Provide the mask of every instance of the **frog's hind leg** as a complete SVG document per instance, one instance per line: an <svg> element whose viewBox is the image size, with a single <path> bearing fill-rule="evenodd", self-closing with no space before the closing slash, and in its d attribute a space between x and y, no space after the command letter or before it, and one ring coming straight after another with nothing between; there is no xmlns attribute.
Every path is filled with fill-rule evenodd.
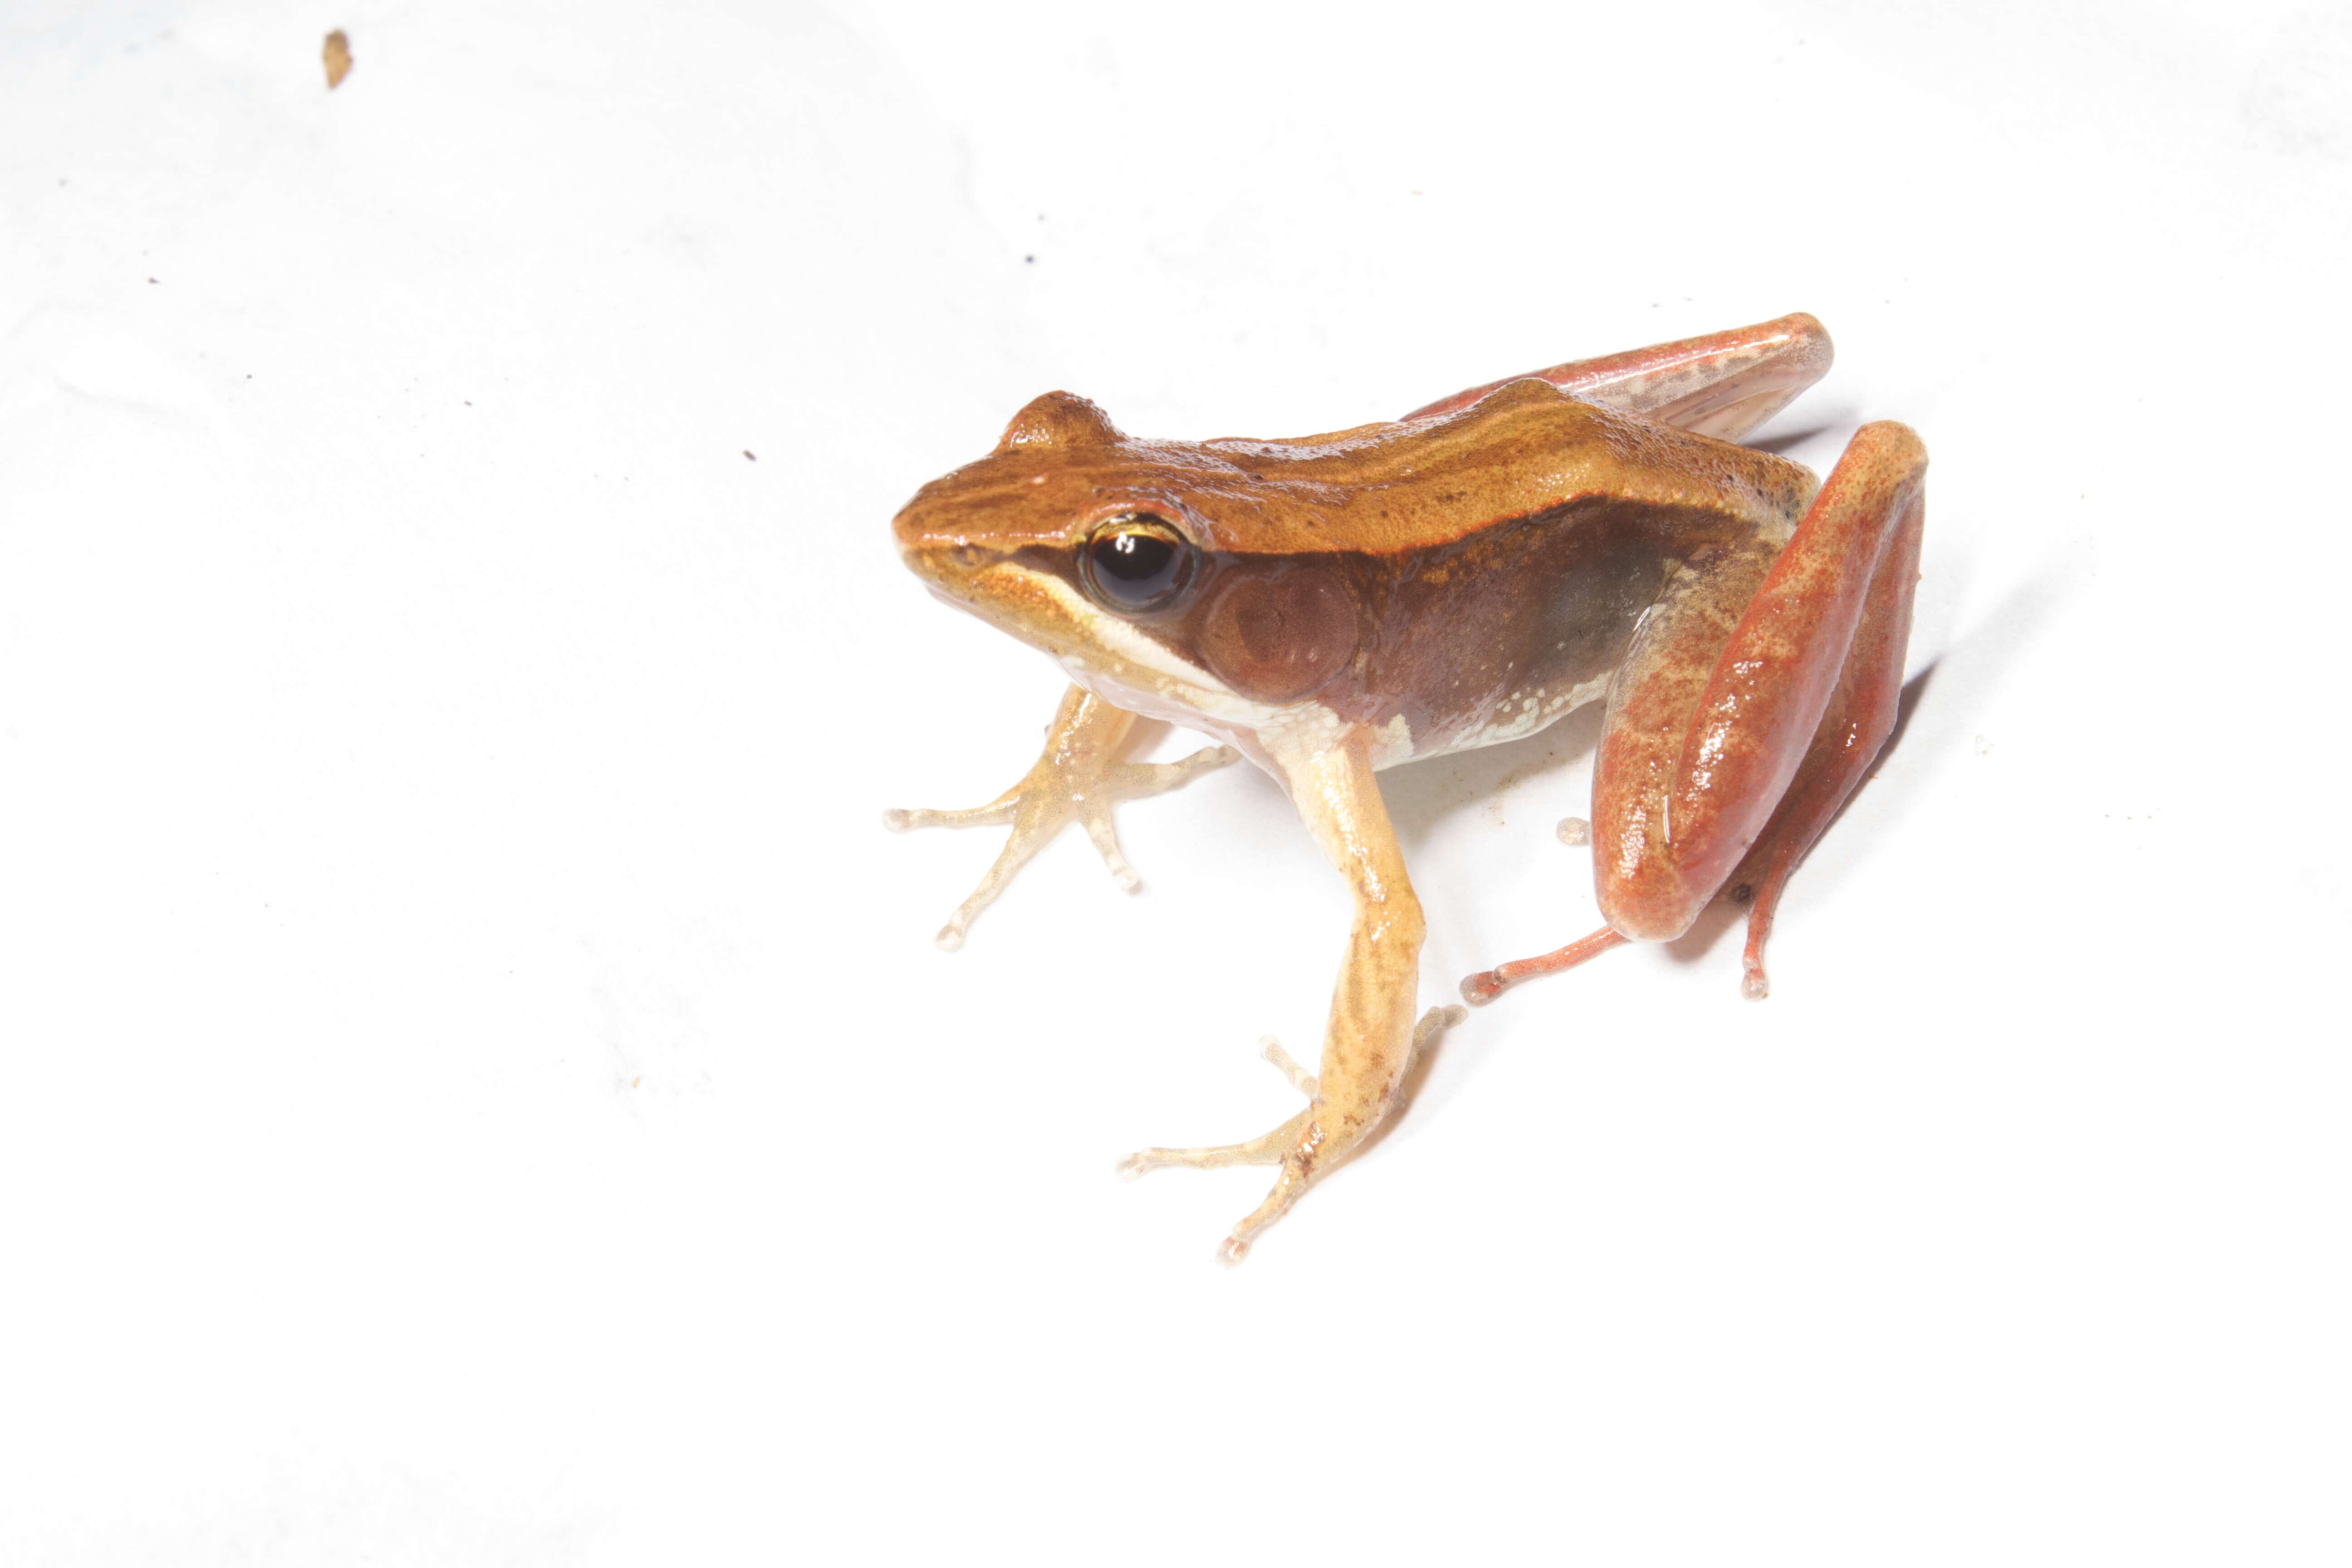
<svg viewBox="0 0 2352 1568"><path fill-rule="evenodd" d="M1234 762L1240 753L1228 745L1205 748L1172 763L1139 763L1118 761L1118 752L1137 717L1074 685L1065 693L1039 760L1021 781L986 805L960 810L892 809L884 814L885 826L895 832L927 826L1011 826L1013 831L999 858L936 936L937 945L950 952L961 947L971 920L995 899L1015 873L1069 821L1080 822L1119 887L1131 893L1141 885L1118 847L1111 813L1115 802L1171 790L1200 773Z"/></svg>
<svg viewBox="0 0 2352 1568"><path fill-rule="evenodd" d="M1744 960L1743 994L1759 1001L1769 994L1763 951L1790 875L1867 774L1897 720L1924 526L1924 497L1915 489L1875 574L1838 684L1802 761L1769 821L1728 880L1735 896L1750 901Z"/></svg>
<svg viewBox="0 0 2352 1568"><path fill-rule="evenodd" d="M1830 368L1834 350L1819 320L1801 311L1762 323L1555 366L1476 387L1414 411L1408 418L1454 412L1471 405L1513 379L1541 378L1582 400L1722 439L1739 441L1820 379Z"/></svg>
<svg viewBox="0 0 2352 1568"><path fill-rule="evenodd" d="M1594 784L1595 880L1607 930L1548 957L1503 966L1465 982L1465 994L1486 1001L1514 979L1558 970L1625 939L1667 941L1683 934L1718 889L1730 883L1753 894L1744 989L1751 998L1766 994L1763 946L1789 875L1869 768L1894 723L1924 526L1925 449L1913 431L1885 422L1860 430L1778 557L1759 540L1695 555L1646 618L1612 685Z"/></svg>
<svg viewBox="0 0 2352 1568"><path fill-rule="evenodd" d="M1699 584L1678 605L1671 588L1613 685L1595 784L1597 895L1611 927L1640 940L1668 940L1681 934L1738 868L1756 879L1747 992L1763 994L1762 942L1788 875L1865 772L1893 727L1924 527L1925 447L1907 427L1887 421L1859 431L1727 637L1715 629L1727 605Z"/></svg>

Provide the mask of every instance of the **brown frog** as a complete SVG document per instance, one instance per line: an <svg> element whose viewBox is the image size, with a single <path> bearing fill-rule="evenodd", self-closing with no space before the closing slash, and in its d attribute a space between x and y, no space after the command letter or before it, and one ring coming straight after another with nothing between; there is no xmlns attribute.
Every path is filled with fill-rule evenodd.
<svg viewBox="0 0 2352 1568"><path fill-rule="evenodd" d="M1463 982L1472 1003L1630 940L1671 941L1727 886L1751 893L1745 991L1765 995L1764 943L1789 874L1863 777L1895 721L1923 529L1925 447L1906 426L1877 422L1859 430L1823 485L1799 464L1736 443L1827 372L1832 346L1818 321L1802 315L1555 368L1463 392L1391 422L1293 439L1163 442L1125 437L1093 403L1055 391L1020 410L991 455L923 487L893 524L901 554L934 593L1053 656L1072 680L1036 766L995 802L969 811L887 813L890 827L1011 823L1006 850L938 938L949 949L1018 868L1066 821L1082 822L1122 886L1135 886L1112 829L1110 806L1245 755L1279 779L1326 855L1352 885L1356 913L1316 1076L1268 1048L1309 1102L1284 1124L1241 1144L1139 1152L1124 1167L1277 1165L1274 1188L1223 1244L1228 1260L1363 1141L1388 1111L1415 1043L1459 1009L1413 1018L1423 921L1375 779L1377 769L1528 735L1586 702L1606 699L1591 825L1601 929L1548 955L1500 965ZM1173 763L1136 763L1117 754L1139 713L1188 725L1224 742Z"/></svg>

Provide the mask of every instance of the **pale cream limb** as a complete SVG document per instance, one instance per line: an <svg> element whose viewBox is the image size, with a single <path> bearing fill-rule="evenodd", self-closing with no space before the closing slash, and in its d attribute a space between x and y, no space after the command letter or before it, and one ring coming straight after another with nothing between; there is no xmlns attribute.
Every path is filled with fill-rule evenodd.
<svg viewBox="0 0 2352 1568"><path fill-rule="evenodd" d="M1309 1073L1292 1058L1275 1037L1267 1036L1261 1042L1261 1053L1265 1059L1276 1068L1297 1091L1311 1101L1318 1092L1319 1086L1314 1075Z"/></svg>
<svg viewBox="0 0 2352 1568"><path fill-rule="evenodd" d="M1116 1169L1121 1176L1132 1178L1154 1170L1173 1166L1204 1169L1219 1168L1237 1164L1266 1164L1277 1163L1307 1125L1312 1109L1299 1112L1267 1133L1242 1143L1182 1148L1154 1147L1138 1151L1122 1159Z"/></svg>
<svg viewBox="0 0 2352 1568"><path fill-rule="evenodd" d="M935 938L944 951L960 949L972 919L993 900L1018 870L1066 823L1079 821L1121 889L1135 892L1141 883L1119 848L1110 809L1117 801L1165 792L1202 773L1236 761L1240 753L1230 746L1211 746L1171 763L1120 763L1116 753L1135 722L1135 716L1074 685L1060 704L1038 761L1022 780L992 803L962 810L891 809L884 813L884 825L893 832L929 826L1012 826L1013 831L999 858Z"/></svg>
<svg viewBox="0 0 2352 1568"><path fill-rule="evenodd" d="M1370 735L1354 731L1317 750L1269 744L1299 813L1328 858L1351 883L1356 909L1349 945L1331 1005L1319 1072L1311 1078L1276 1048L1266 1054L1305 1093L1311 1089L1309 1108L1267 1133L1243 1143L1185 1150L1152 1149L1129 1157L1121 1168L1131 1174L1170 1164L1278 1163L1280 1173L1265 1200L1234 1226L1220 1249L1224 1261L1239 1261L1256 1234L1287 1210L1314 1182L1352 1152L1386 1116L1416 1045L1462 1015L1460 1009L1433 1009L1416 1028L1413 1007L1424 921L1372 771Z"/></svg>
<svg viewBox="0 0 2352 1568"><path fill-rule="evenodd" d="M1277 755L1300 816L1330 861L1350 881L1356 909L1347 954L1336 986L1309 1120L1282 1156L1276 1182L1258 1206L1235 1225L1219 1250L1225 1262L1239 1262L1258 1232L1284 1214L1324 1173L1341 1162L1380 1124L1391 1104L1415 1045L1414 1002L1424 921L1372 770L1370 736L1358 732L1308 754Z"/></svg>

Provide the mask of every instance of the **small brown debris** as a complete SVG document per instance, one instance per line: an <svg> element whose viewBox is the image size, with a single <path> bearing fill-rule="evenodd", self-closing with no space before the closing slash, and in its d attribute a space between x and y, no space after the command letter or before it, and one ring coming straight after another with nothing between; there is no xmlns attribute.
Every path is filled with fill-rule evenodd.
<svg viewBox="0 0 2352 1568"><path fill-rule="evenodd" d="M352 68L353 61L346 34L340 27L325 37L322 56L328 86L331 90L339 86Z"/></svg>
<svg viewBox="0 0 2352 1568"><path fill-rule="evenodd" d="M756 462L757 460L753 452L749 449L744 449L742 453L746 459Z"/></svg>

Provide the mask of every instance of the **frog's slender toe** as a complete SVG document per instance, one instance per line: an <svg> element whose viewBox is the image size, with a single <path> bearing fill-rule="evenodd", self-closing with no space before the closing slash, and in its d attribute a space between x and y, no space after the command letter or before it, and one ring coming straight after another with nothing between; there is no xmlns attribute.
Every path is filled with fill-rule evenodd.
<svg viewBox="0 0 2352 1568"><path fill-rule="evenodd" d="M1318 1081L1291 1058L1273 1036L1266 1036L1260 1040L1260 1055L1280 1071L1309 1101L1309 1106L1276 1128L1255 1139L1233 1144L1188 1147L1150 1147L1129 1154L1117 1166L1118 1173L1129 1180L1153 1170L1172 1166L1209 1169L1238 1164L1261 1164L1279 1163L1306 1128L1312 1111Z"/></svg>
<svg viewBox="0 0 2352 1568"><path fill-rule="evenodd" d="M1741 993L1744 999L1754 1002L1767 999L1769 994L1769 982L1764 960L1764 942L1769 931L1769 910L1766 914L1767 925L1763 929L1751 924L1749 940L1743 954L1743 973Z"/></svg>
<svg viewBox="0 0 2352 1568"><path fill-rule="evenodd" d="M1495 971L1489 970L1464 977L1458 989L1467 1004L1473 1006L1484 1006L1495 1000L1508 984L1499 978Z"/></svg>
<svg viewBox="0 0 2352 1568"><path fill-rule="evenodd" d="M1791 861L1785 860L1757 883L1748 885L1750 892L1748 937L1743 952L1742 997L1749 1001L1766 1000L1770 991L1765 961L1765 950Z"/></svg>
<svg viewBox="0 0 2352 1568"><path fill-rule="evenodd" d="M1521 981L1570 968L1630 940L1612 928L1605 927L1551 952L1528 959L1512 961L1467 977L1460 984L1463 996L1472 1005L1485 1005Z"/></svg>
<svg viewBox="0 0 2352 1568"><path fill-rule="evenodd" d="M959 827L980 826L998 826L1013 821L1018 800L1010 795L979 807L950 810L919 808L889 808L883 813L883 826L891 832L902 832L919 827L938 826Z"/></svg>
<svg viewBox="0 0 2352 1568"><path fill-rule="evenodd" d="M1297 1062L1280 1044L1276 1037L1269 1035L1260 1040L1260 1054L1265 1060L1275 1066L1301 1094L1311 1100L1318 1091L1318 1079Z"/></svg>
<svg viewBox="0 0 2352 1568"><path fill-rule="evenodd" d="M1033 857L1052 831L1037 832L1031 824L1018 824L1003 849L970 896L959 906L935 937L935 944L945 952L956 952L963 945L972 919L993 901L1013 875Z"/></svg>
<svg viewBox="0 0 2352 1568"><path fill-rule="evenodd" d="M1344 1095L1338 1113L1325 1101L1322 1075L1310 1074L1270 1035L1260 1040L1260 1052L1308 1101L1307 1108L1271 1131L1243 1143L1185 1149L1150 1148L1128 1156L1117 1169L1129 1178L1165 1166L1215 1168L1237 1164L1276 1165L1280 1170L1264 1202L1235 1226L1219 1247L1219 1259L1229 1264L1242 1260L1258 1233L1286 1213L1319 1177L1346 1159L1379 1118L1350 1119L1346 1114ZM1402 1063L1440 1031L1463 1022L1467 1010L1455 1005L1428 1008L1413 1025L1395 1077L1402 1075Z"/></svg>
<svg viewBox="0 0 2352 1568"><path fill-rule="evenodd" d="M1124 857L1118 840L1110 811L1106 805L1091 802L1079 806L1079 814L1088 836L1116 883L1124 891L1131 894L1139 890L1142 881Z"/></svg>
<svg viewBox="0 0 2352 1568"><path fill-rule="evenodd" d="M1131 1178L1159 1169L1178 1166L1209 1170L1237 1164L1265 1164L1279 1163L1305 1129L1312 1110L1303 1110L1272 1131L1255 1139L1233 1144L1189 1147L1150 1147L1134 1152L1123 1159L1117 1168L1120 1174Z"/></svg>

